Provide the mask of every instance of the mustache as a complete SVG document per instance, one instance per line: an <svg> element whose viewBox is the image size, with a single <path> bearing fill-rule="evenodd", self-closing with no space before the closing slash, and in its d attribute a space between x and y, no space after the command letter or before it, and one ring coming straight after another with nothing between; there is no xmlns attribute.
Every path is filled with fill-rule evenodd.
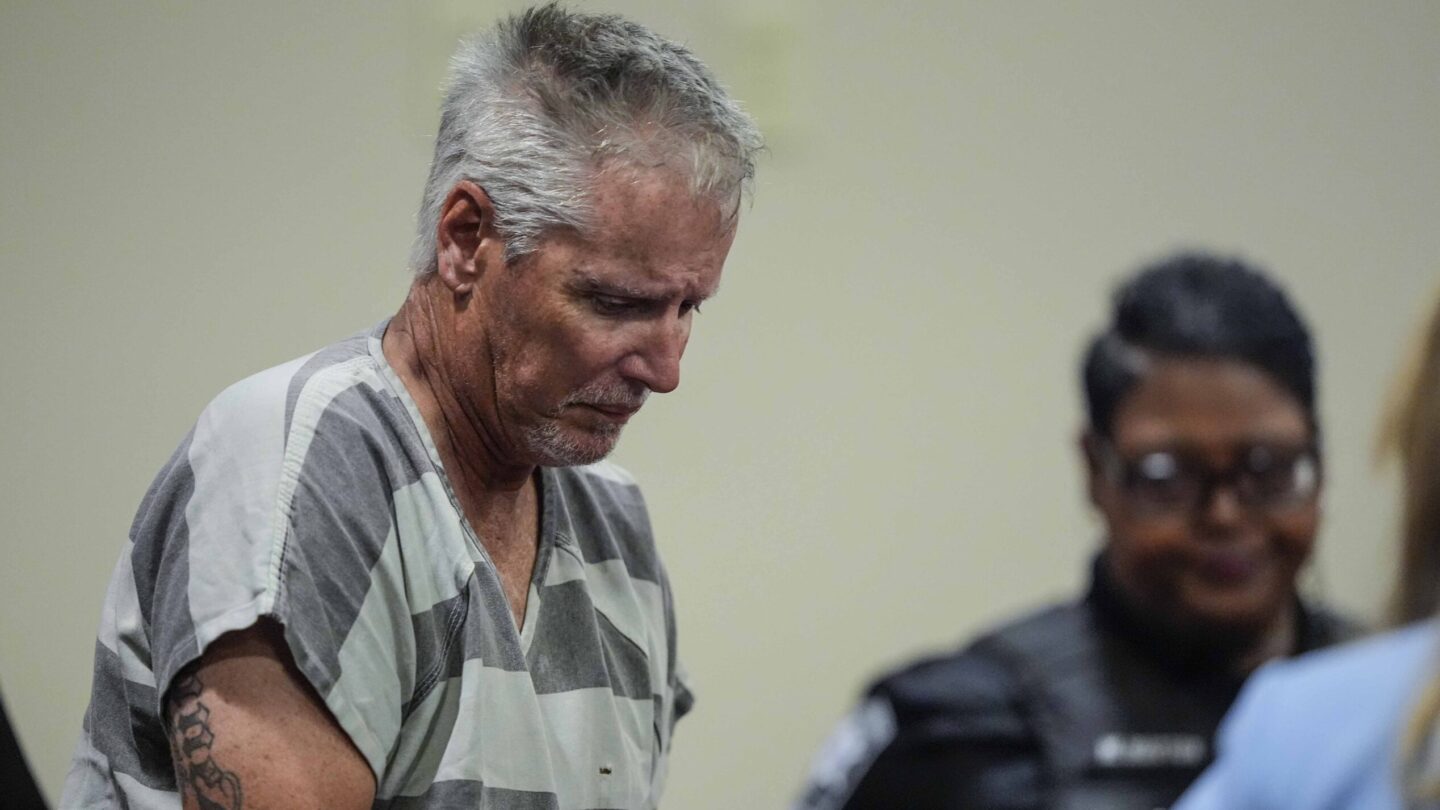
<svg viewBox="0 0 1440 810"><path fill-rule="evenodd" d="M620 408L638 409L644 404L650 392L645 386L634 386L621 383L602 383L596 382L578 389L565 398L563 405L584 404Z"/></svg>

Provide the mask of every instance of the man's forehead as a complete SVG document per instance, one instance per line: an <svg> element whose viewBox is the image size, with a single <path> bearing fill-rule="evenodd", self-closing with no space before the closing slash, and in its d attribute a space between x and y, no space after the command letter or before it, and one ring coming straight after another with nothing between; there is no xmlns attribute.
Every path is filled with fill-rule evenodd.
<svg viewBox="0 0 1440 810"><path fill-rule="evenodd" d="M549 262L560 263L567 285L583 285L599 291L633 297L703 299L715 294L737 224L711 196L695 194L686 176L668 167L630 167L601 170L591 179L590 200L593 210L586 223L551 233L543 242L538 252L550 255Z"/></svg>
<svg viewBox="0 0 1440 810"><path fill-rule="evenodd" d="M587 194L595 224L624 229L642 229L646 226L664 228L685 219L691 220L683 230L720 239L732 231L738 223L740 197L738 190L731 196L698 189L689 168L669 163L642 165L630 162L608 161L599 166L591 175ZM669 215L657 220L654 215L657 211Z"/></svg>

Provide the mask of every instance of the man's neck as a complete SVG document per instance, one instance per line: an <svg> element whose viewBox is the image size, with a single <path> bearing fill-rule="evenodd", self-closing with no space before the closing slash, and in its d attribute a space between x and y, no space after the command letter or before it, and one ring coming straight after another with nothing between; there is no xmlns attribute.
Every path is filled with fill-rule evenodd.
<svg viewBox="0 0 1440 810"><path fill-rule="evenodd" d="M442 336L454 335L452 323L444 319L454 317L446 288L433 277L416 281L403 306L389 324L382 339L382 352L410 395L434 441L440 460L463 514L498 571L517 628L523 625L528 593L539 546L539 499L535 464L509 462L498 429L494 402L468 403L452 383L450 358L455 349Z"/></svg>
<svg viewBox="0 0 1440 810"><path fill-rule="evenodd" d="M512 461L500 429L494 402L467 402L458 393L451 376L455 364L450 361L456 347L448 346L442 336L450 332L455 315L452 303L435 299L451 295L434 275L416 281L403 305L391 321L382 339L383 354L406 388L433 438L451 484L480 500L520 491L532 479L537 465ZM477 350L473 356L484 357L487 353Z"/></svg>

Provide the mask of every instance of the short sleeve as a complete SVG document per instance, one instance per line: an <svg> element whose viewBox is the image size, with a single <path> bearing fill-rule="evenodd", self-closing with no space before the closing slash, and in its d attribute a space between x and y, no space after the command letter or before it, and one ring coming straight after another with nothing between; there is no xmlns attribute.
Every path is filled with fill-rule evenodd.
<svg viewBox="0 0 1440 810"><path fill-rule="evenodd" d="M383 780L386 761L399 736L407 707L417 694L416 647L437 648L443 646L454 626L425 626L439 636L418 641L411 596L417 591L412 580L429 578L434 560L407 557L401 546L401 534L423 536L434 533L398 524L401 512L413 521L418 507L413 502L422 474L423 448L412 446L413 437L392 428L404 415L384 412L399 405L385 394L363 385L348 387L331 397L318 396L325 408L312 416L298 406L286 461L286 475L294 475L293 491L281 491L284 507L283 537L272 561L274 599L269 612L285 626L285 637L297 665L371 766L378 781ZM403 493L409 508L396 507Z"/></svg>
<svg viewBox="0 0 1440 810"><path fill-rule="evenodd" d="M144 558L148 580L139 590L151 594L157 702L181 669L196 659L222 634L250 627L263 617L278 620L296 665L380 779L400 729L403 707L414 685L414 635L394 528L394 493L419 478L415 453L384 409L392 407L374 387L356 383L358 362L333 366L309 378L298 397L285 395L293 369L281 367L231 387L204 411L190 438L162 473L135 527L136 556Z"/></svg>

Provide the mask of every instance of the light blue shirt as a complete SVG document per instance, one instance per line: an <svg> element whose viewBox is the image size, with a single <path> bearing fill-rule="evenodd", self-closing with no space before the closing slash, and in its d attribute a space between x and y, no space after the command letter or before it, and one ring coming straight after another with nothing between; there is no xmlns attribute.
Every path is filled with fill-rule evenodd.
<svg viewBox="0 0 1440 810"><path fill-rule="evenodd" d="M1400 740L1420 688L1436 671L1437 646L1440 642L1440 625L1432 620L1390 633L1266 666L1251 679L1221 729L1218 759L1180 800L1173 810L1398 810L1404 807L1399 790Z"/></svg>

